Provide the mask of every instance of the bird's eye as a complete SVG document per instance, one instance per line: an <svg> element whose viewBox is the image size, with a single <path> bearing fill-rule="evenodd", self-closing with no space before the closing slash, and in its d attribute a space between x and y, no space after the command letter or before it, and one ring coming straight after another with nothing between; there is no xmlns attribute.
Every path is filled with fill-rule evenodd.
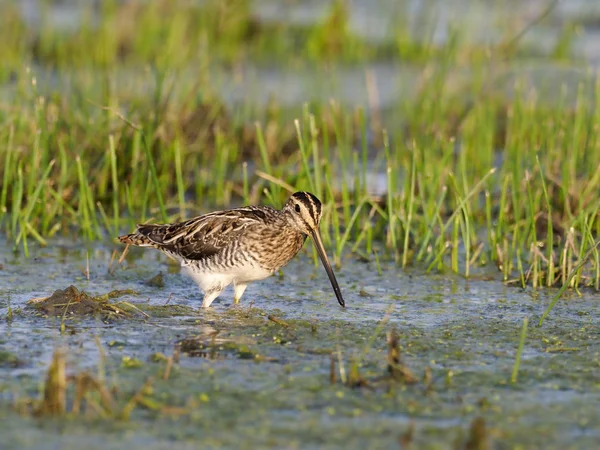
<svg viewBox="0 0 600 450"><path fill-rule="evenodd" d="M295 211L298 213L300 213L300 209L301 210L299 205L297 203L295 206Z"/></svg>

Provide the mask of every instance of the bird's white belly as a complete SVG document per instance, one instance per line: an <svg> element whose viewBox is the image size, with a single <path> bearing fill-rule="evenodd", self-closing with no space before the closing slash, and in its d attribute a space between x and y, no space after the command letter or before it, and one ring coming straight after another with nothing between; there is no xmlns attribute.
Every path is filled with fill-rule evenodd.
<svg viewBox="0 0 600 450"><path fill-rule="evenodd" d="M264 279L272 275L273 272L264 269L258 266L251 265L247 265L212 271L208 271L196 266L189 265L182 261L182 267L187 273L199 286L205 293L215 289L224 288L232 283L243 284Z"/></svg>

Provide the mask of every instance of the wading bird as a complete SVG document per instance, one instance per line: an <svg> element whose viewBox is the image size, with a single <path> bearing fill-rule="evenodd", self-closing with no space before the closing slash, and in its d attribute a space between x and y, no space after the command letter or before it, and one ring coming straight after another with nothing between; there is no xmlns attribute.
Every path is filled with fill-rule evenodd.
<svg viewBox="0 0 600 450"><path fill-rule="evenodd" d="M207 308L229 284L234 284L234 302L239 301L249 283L267 278L284 266L301 250L307 236L311 237L331 283L339 304L344 308L345 304L338 284L328 259L319 233L322 205L317 197L307 192L295 192L280 210L265 206L250 206L210 213L177 223L161 225L151 224L139 224L135 233L118 237L119 241L129 245L157 248L178 261L204 292L202 306Z"/></svg>

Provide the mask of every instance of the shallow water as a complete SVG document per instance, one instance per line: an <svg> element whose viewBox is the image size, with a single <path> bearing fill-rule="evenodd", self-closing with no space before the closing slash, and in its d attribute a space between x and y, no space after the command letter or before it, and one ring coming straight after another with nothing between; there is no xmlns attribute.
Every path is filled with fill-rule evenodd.
<svg viewBox="0 0 600 450"><path fill-rule="evenodd" d="M52 242L48 248L34 249L30 260L15 254L3 243L0 276L0 424L4 448L168 448L226 447L325 448L394 448L413 422L415 448L454 448L454 443L466 441L469 424L478 416L485 418L493 448L515 448L516 443L532 448L592 448L600 437L600 337L597 295L587 291L580 297L570 294L558 304L542 328L534 327L553 293L525 291L494 281L467 280L453 275L424 275L416 270L403 272L386 263L380 277L373 263L361 263L347 256L336 274L349 308L339 308L324 271L313 265L310 246L278 276L250 285L239 306L231 306L232 292L228 291L207 310L199 310L200 292L169 260L154 250L133 249L122 266L110 275L108 269L112 250L120 248L114 244L92 245L64 240ZM156 409L136 407L129 420L72 418L40 420L17 414L11 406L18 399L37 397L55 347L67 350L67 373L98 372L103 361L108 386L117 385L120 398L130 398L149 377ZM138 293L117 299L134 303L150 315L104 322L97 318L67 318L65 336L60 335L60 318L44 318L24 306L28 299L48 295L71 284L94 295L118 289L133 289ZM423 382L412 385L376 382L386 372L386 330L398 330L403 362L419 380L428 366L432 372L431 388ZM347 375L352 361L360 361L359 374L370 381L370 387L350 388L339 381L330 384L330 354L339 352ZM154 362L154 353L172 354L176 343L187 338L203 343L202 357L182 355L167 381L162 380L165 361ZM517 385L509 382L524 316L531 318ZM162 271L166 285L162 288L150 287L145 281ZM123 358L139 359L139 367L130 367ZM89 254L90 280L83 276ZM107 359L101 361L96 337ZM6 320L9 304L13 311L12 320ZM267 319L270 314L286 324Z"/></svg>

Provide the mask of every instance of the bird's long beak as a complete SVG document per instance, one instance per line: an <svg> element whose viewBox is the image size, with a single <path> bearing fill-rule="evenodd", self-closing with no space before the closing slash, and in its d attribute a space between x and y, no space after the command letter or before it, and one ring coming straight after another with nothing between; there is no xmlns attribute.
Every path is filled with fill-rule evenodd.
<svg viewBox="0 0 600 450"><path fill-rule="evenodd" d="M311 237L315 245L317 252L326 271L336 296L339 303L342 307L345 307L345 302L342 296L340 289L324 248L318 229L316 229L311 231Z"/></svg>

